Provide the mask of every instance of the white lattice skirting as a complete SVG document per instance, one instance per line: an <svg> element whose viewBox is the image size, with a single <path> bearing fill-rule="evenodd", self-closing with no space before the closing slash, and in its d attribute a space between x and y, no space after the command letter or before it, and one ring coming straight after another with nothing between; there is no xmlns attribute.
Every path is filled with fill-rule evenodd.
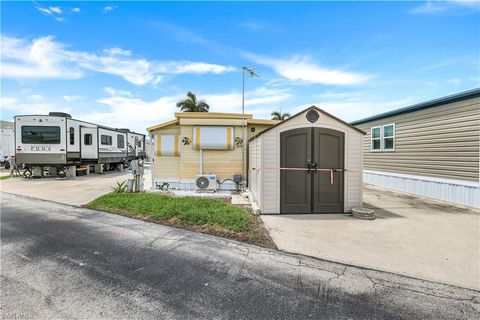
<svg viewBox="0 0 480 320"><path fill-rule="evenodd" d="M412 175L376 171L364 170L363 177L365 183L383 187L430 198L476 208L480 208L480 182L473 182Z"/></svg>

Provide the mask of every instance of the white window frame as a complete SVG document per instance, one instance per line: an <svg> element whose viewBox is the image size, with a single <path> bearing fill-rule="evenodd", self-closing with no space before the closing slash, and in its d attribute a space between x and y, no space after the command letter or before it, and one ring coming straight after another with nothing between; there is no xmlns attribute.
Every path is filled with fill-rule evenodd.
<svg viewBox="0 0 480 320"><path fill-rule="evenodd" d="M381 133L382 140L381 143L381 147L382 151L389 152L395 151L396 138L395 140L396 130L395 123L391 123L383 125L382 124ZM384 134L384 127L388 127L386 126L392 126L393 128L393 135L390 137L385 137ZM385 143L384 143L386 138L392 138L393 140L393 148L389 149L386 149L385 147Z"/></svg>
<svg viewBox="0 0 480 320"><path fill-rule="evenodd" d="M383 136L382 132L383 130L382 126L374 126L376 127L371 127L370 135L371 133L370 142L370 151L373 152L380 152L382 151L383 143ZM380 131L380 137L378 138L373 138L373 130L378 128ZM374 149L373 146L373 141L376 140L380 140L380 148L378 149Z"/></svg>

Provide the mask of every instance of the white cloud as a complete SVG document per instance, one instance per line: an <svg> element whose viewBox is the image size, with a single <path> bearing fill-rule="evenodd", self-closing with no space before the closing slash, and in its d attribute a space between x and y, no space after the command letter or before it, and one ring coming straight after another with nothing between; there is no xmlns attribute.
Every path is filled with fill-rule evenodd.
<svg viewBox="0 0 480 320"><path fill-rule="evenodd" d="M3 113L4 110L9 111L15 114L47 114L52 111L57 111L71 113L71 108L67 107L63 104L53 103L45 100L44 98L37 95L32 96L23 98L5 96L0 97L0 107Z"/></svg>
<svg viewBox="0 0 480 320"><path fill-rule="evenodd" d="M35 5L37 10L41 13L46 16L48 16L60 22L65 21L66 21L66 16L73 14L76 14L81 12L80 8L76 7L72 8L63 8L59 6L56 6L44 7L39 4L40 3L34 2Z"/></svg>
<svg viewBox="0 0 480 320"><path fill-rule="evenodd" d="M96 101L111 108L106 111L93 111L89 113L78 115L79 120L80 119L114 127L122 127L129 128L141 133L145 132L146 127L173 119L173 113L176 112L176 102L183 96L172 96L164 97L151 101L146 101L139 98L129 97L119 95L102 98Z"/></svg>
<svg viewBox="0 0 480 320"><path fill-rule="evenodd" d="M198 74L211 73L218 74L235 71L237 69L232 66L226 66L215 64L196 62L190 62L186 62L178 63L175 69L174 73L189 73Z"/></svg>
<svg viewBox="0 0 480 320"><path fill-rule="evenodd" d="M16 97L5 96L1 95L3 96L0 96L0 108L7 108L14 107L18 100Z"/></svg>
<svg viewBox="0 0 480 320"><path fill-rule="evenodd" d="M103 12L106 13L111 12L118 7L114 6L106 6L103 8Z"/></svg>
<svg viewBox="0 0 480 320"><path fill-rule="evenodd" d="M71 102L79 99L80 98L79 96L65 95L64 94L63 99L67 102Z"/></svg>
<svg viewBox="0 0 480 320"><path fill-rule="evenodd" d="M113 48L104 49L103 52L110 55L116 55L131 56L131 51L116 47L111 47Z"/></svg>
<svg viewBox="0 0 480 320"><path fill-rule="evenodd" d="M130 97L134 96L131 94L131 92L124 90L119 90L111 87L108 87L104 88L104 91L111 96L119 96Z"/></svg>
<svg viewBox="0 0 480 320"><path fill-rule="evenodd" d="M245 105L246 113L252 113L257 117L269 117L272 110L281 107L280 103L283 103L293 96L289 91L282 89L275 89L264 87L260 87L245 93ZM213 94L205 94L199 95L200 98L205 99L211 108L210 111L215 112L227 112L240 113L241 111L242 96L241 92L229 92L231 93Z"/></svg>
<svg viewBox="0 0 480 320"><path fill-rule="evenodd" d="M43 14L48 16L52 15L52 12L47 8L40 7L36 7L39 12Z"/></svg>
<svg viewBox="0 0 480 320"><path fill-rule="evenodd" d="M2 66L2 77L19 79L26 78L49 78L70 79L79 78L85 75L86 70L119 76L129 82L137 85L156 84L163 79L164 74L177 74L181 73L204 74L208 73L219 74L236 70L231 66L226 66L201 62L181 61L158 61L132 57L131 51L115 47L104 49L102 54L67 50L65 46L54 41L53 37L49 36L28 40L9 37L2 34L1 38L2 48L1 56Z"/></svg>
<svg viewBox="0 0 480 320"><path fill-rule="evenodd" d="M51 36L42 37L28 41L22 39L12 38L2 35L1 40L2 45L1 58L2 65L1 72L2 77L11 78L47 78L70 79L78 78L82 76L82 72L78 68L66 67L65 62L64 47L54 42Z"/></svg>
<svg viewBox="0 0 480 320"><path fill-rule="evenodd" d="M59 15L63 14L62 13L62 9L59 7L49 7L49 9L50 11Z"/></svg>
<svg viewBox="0 0 480 320"><path fill-rule="evenodd" d="M173 119L175 112L179 111L176 107L176 102L184 97L184 94L167 96L152 100L147 100L133 96L129 91L119 90L111 87L107 87L103 89L109 96L98 99L97 102L110 108L105 111L94 111L77 115L74 117L84 120L115 127L127 127L135 130L139 132L144 132L147 127L166 121ZM246 99L245 104L247 113L252 113L257 117L262 117L269 118L271 110L278 109L278 103L285 101L292 95L286 91L261 87L254 90L246 92ZM210 111L215 112L230 112L241 113L241 92L225 93L207 94L197 93L198 98L203 99L210 105Z"/></svg>
<svg viewBox="0 0 480 320"><path fill-rule="evenodd" d="M365 118L373 115L392 110L409 105L415 102L414 98L409 97L397 100L387 100L379 99L375 96L371 96L364 94L350 93L336 97L333 96L328 99L322 99L313 103L300 105L292 109L292 114L296 113L312 105L314 105L327 112L345 121L353 121Z"/></svg>
<svg viewBox="0 0 480 320"><path fill-rule="evenodd" d="M159 76L153 66L152 63L144 59L132 59L128 57L120 57L117 55L100 55L82 52L70 52L68 54L73 61L79 66L85 69L98 72L105 73L122 77L123 79L136 85L144 85L158 81Z"/></svg>
<svg viewBox="0 0 480 320"><path fill-rule="evenodd" d="M251 54L246 54L246 56L257 63L270 67L280 75L291 81L329 85L353 85L366 82L370 78L370 76L357 73L348 72L337 69L332 69L321 66L311 61L311 57L307 56L296 55L288 59L278 59Z"/></svg>
<svg viewBox="0 0 480 320"><path fill-rule="evenodd" d="M435 1L429 0L422 4L412 9L410 13L419 14L436 14L451 11L462 11L467 13L471 12L475 12L480 10L480 0L461 0L439 1Z"/></svg>

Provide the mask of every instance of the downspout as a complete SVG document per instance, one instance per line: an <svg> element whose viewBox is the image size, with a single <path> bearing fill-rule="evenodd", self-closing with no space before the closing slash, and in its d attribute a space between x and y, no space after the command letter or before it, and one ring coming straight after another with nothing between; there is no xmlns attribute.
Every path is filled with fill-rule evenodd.
<svg viewBox="0 0 480 320"><path fill-rule="evenodd" d="M200 170L200 175L203 175L203 150L201 147L199 151L200 162L199 160L200 164L198 165L200 165L199 172Z"/></svg>
<svg viewBox="0 0 480 320"><path fill-rule="evenodd" d="M155 136L151 131L149 135L150 137L150 141L151 147L150 145L152 152L152 156L150 161L151 165L151 189L154 189L154 181L155 155L155 144L156 142L154 138ZM127 142L128 140L128 135L127 137Z"/></svg>

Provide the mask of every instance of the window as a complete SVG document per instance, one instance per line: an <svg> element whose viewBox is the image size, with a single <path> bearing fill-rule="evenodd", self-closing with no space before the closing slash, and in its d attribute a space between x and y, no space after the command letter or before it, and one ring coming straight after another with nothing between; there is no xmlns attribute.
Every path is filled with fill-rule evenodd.
<svg viewBox="0 0 480 320"><path fill-rule="evenodd" d="M379 126L371 128L371 151L395 151L395 124L386 124L388 125Z"/></svg>
<svg viewBox="0 0 480 320"><path fill-rule="evenodd" d="M60 144L61 138L60 131L60 127L56 126L21 126L22 143L29 144Z"/></svg>
<svg viewBox="0 0 480 320"><path fill-rule="evenodd" d="M137 144L140 149L142 147L142 143L141 140L138 140L138 144Z"/></svg>
<svg viewBox="0 0 480 320"><path fill-rule="evenodd" d="M101 135L101 144L104 145L112 145L112 137L107 135Z"/></svg>
<svg viewBox="0 0 480 320"><path fill-rule="evenodd" d="M155 150L157 156L179 156L181 149L181 140L178 134L159 134L155 136Z"/></svg>
<svg viewBox="0 0 480 320"><path fill-rule="evenodd" d="M395 147L395 125L393 124L383 125L383 150L386 151L393 151Z"/></svg>
<svg viewBox="0 0 480 320"><path fill-rule="evenodd" d="M70 127L69 135L70 139L70 145L73 145L74 143L74 128L72 127Z"/></svg>
<svg viewBox="0 0 480 320"><path fill-rule="evenodd" d="M92 145L92 134L84 134L84 145Z"/></svg>
<svg viewBox="0 0 480 320"><path fill-rule="evenodd" d="M125 139L124 135L117 135L117 147L122 149L125 148Z"/></svg>
<svg viewBox="0 0 480 320"><path fill-rule="evenodd" d="M371 130L371 151L381 151L381 127L372 127Z"/></svg>

